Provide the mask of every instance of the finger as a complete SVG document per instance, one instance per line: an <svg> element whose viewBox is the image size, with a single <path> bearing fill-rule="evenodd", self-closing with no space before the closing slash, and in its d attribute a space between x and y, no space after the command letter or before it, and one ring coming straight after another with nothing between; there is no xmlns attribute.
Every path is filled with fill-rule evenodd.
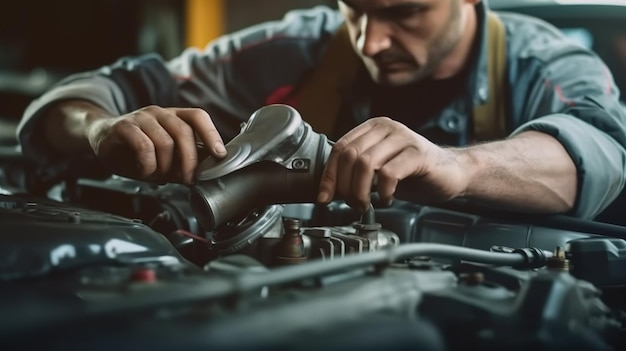
<svg viewBox="0 0 626 351"><path fill-rule="evenodd" d="M195 133L197 133L201 140L209 151L211 155L218 158L222 158L226 156L226 151L223 140L208 113L202 109L192 108L186 109L177 109L176 114L187 123L191 126Z"/></svg>
<svg viewBox="0 0 626 351"><path fill-rule="evenodd" d="M351 146L344 149L339 156L337 169L335 190L338 195L346 200L351 206L355 205L354 198L351 193L352 183L354 176L354 165L359 155L357 149Z"/></svg>
<svg viewBox="0 0 626 351"><path fill-rule="evenodd" d="M327 161L321 177L317 202L322 203L328 203L334 198L337 185L337 174L341 155L346 147L355 139L366 133L372 129L372 124L368 121L356 127L347 133L334 144Z"/></svg>
<svg viewBox="0 0 626 351"><path fill-rule="evenodd" d="M324 204L329 203L334 197L336 180L337 168L337 164L339 155L334 149L335 145L332 149L321 176L318 195L317 202Z"/></svg>
<svg viewBox="0 0 626 351"><path fill-rule="evenodd" d="M182 181L187 184L193 183L193 173L198 162L198 154L196 148L193 129L184 121L178 117L172 114L167 118L159 119L160 123L174 141L175 146L174 151L176 156L175 159L179 161L174 163L173 167L179 169L170 169L169 173L173 178L174 181Z"/></svg>
<svg viewBox="0 0 626 351"><path fill-rule="evenodd" d="M378 170L377 179L377 191L383 203L392 203L399 181L408 177L414 173L413 171L419 164L421 160L418 153L417 155L414 148L404 148L403 150L393 157Z"/></svg>
<svg viewBox="0 0 626 351"><path fill-rule="evenodd" d="M359 138L363 135L368 133L372 130L385 125L389 121L391 121L391 119L384 117L376 117L368 120L364 122L352 129L341 137L335 144L343 144L344 147L351 144L355 140ZM341 145L338 150L342 149Z"/></svg>
<svg viewBox="0 0 626 351"><path fill-rule="evenodd" d="M115 124L113 133L120 139L122 140L122 144L128 145L132 154L134 154L136 164L132 166L128 165L126 166L134 168L121 172L125 172L141 179L146 179L156 171L157 163L154 146L151 139L144 133L138 125L127 123Z"/></svg>
<svg viewBox="0 0 626 351"><path fill-rule="evenodd" d="M155 179L165 178L170 172L172 168L174 155L174 147L175 143L173 139L167 131L162 125L165 120L177 117L164 110L159 110L151 113L140 111L136 114L136 120L143 132L151 139L154 146L155 154L157 163L156 167L156 171L154 175Z"/></svg>
<svg viewBox="0 0 626 351"><path fill-rule="evenodd" d="M380 196L383 203L390 204L396 189L398 181L410 175L414 169L413 167L419 154L418 148L415 144L415 139L413 135L409 135L405 132L400 131L391 134L363 153L370 158L375 172L370 173L369 169L361 168L357 168L357 172L364 174L363 178L359 180L355 179L353 192L362 196L371 194L373 178L377 178L376 188Z"/></svg>
<svg viewBox="0 0 626 351"><path fill-rule="evenodd" d="M355 201L355 205L361 209L366 210L371 200L370 197L372 190L372 185L378 170L390 160L401 152L404 147L401 135L395 134L393 135L388 135L384 138L373 145L362 153L359 157L354 166L353 178L351 182L351 196Z"/></svg>
<svg viewBox="0 0 626 351"><path fill-rule="evenodd" d="M373 128L368 132L355 139L350 146L345 149L340 158L337 176L337 192L342 196L347 199L350 204L357 209L365 211L369 205L370 201L371 184L374 176L374 172L388 159L384 156L390 151L386 149L384 153L373 154L367 150L375 149L380 150L380 143L389 136L390 129L384 128ZM380 155L373 159L372 155Z"/></svg>
<svg viewBox="0 0 626 351"><path fill-rule="evenodd" d="M355 133L347 135L352 139L349 145L343 151L338 164L337 182L336 189L337 193L346 199L350 205L360 210L365 211L369 206L370 201L371 185L375 170L386 161L386 158L372 158L368 150L376 149L380 149L380 143L388 137L393 131L396 123L387 118L377 118L368 122L365 128L360 129Z"/></svg>

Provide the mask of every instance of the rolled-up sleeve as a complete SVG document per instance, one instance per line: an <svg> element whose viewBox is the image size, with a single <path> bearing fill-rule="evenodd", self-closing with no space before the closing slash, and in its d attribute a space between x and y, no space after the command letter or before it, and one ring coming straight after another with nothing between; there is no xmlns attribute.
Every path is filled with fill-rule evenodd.
<svg viewBox="0 0 626 351"><path fill-rule="evenodd" d="M583 218L593 218L608 206L620 194L626 181L626 109L619 103L619 92L607 67L597 56L584 50L571 47L564 49L548 62L541 62L542 68L528 91L526 110L524 114L525 121L512 133L515 135L528 130L534 130L546 133L557 139L565 148L573 160L578 172L578 193L576 203L571 215Z"/></svg>
<svg viewBox="0 0 626 351"><path fill-rule="evenodd" d="M70 99L86 100L98 105L113 115L119 115L148 104L159 102L167 106L173 104L175 84L162 59L156 55L147 55L133 59L127 58L121 59L113 65L104 67L98 70L73 75L61 81L52 89L31 103L26 109L18 127L18 137L24 155L43 163L50 163L62 161L59 156L54 154L44 140L40 126L41 118L47 111L48 107L59 101Z"/></svg>
<svg viewBox="0 0 626 351"><path fill-rule="evenodd" d="M75 99L86 100L102 107L109 112L114 113L118 110L116 101L125 101L121 98L116 98L113 96L121 94L119 90L111 81L104 77L93 77L88 79L76 77L71 85L60 86L52 91L44 97L33 101L26 110L18 128L18 138L22 147L23 154L31 159L42 160L58 161L58 157L50 148L46 143L41 134L41 130L38 125L40 122L40 116L44 114L49 106L58 101L69 99Z"/></svg>

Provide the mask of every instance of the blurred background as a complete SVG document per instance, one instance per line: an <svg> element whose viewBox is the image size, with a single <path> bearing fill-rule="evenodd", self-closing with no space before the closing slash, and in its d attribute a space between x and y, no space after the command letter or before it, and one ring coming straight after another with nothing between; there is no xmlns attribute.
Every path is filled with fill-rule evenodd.
<svg viewBox="0 0 626 351"><path fill-rule="evenodd" d="M202 47L208 42L223 33L234 31L259 22L280 19L287 10L318 5L336 6L336 1L331 0L94 0L22 0L18 1L2 1L0 5L0 145L13 143L16 123L28 103L61 78L71 73L93 69L112 62L123 56L157 52L166 58L171 58L188 46Z"/></svg>
<svg viewBox="0 0 626 351"><path fill-rule="evenodd" d="M220 34L234 31L259 22L280 19L287 10L322 5L336 7L336 0L19 0L3 0L0 6L0 146L15 142L14 134L17 122L27 104L61 78L71 73L92 69L110 63L123 56L156 52L167 58L172 58L188 46L202 47ZM626 0L619 6L620 0L578 0L571 4L566 0L489 0L489 4L494 8L527 13L541 17L555 24L574 40L582 45L596 50L611 67L619 83L623 86L626 82Z"/></svg>

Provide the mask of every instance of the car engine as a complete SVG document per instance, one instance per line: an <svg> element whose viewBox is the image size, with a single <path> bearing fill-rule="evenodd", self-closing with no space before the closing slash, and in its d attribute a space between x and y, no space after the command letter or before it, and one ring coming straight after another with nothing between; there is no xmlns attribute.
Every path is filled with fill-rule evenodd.
<svg viewBox="0 0 626 351"><path fill-rule="evenodd" d="M0 311L0 344L3 348L90 349L217 350L280 349L392 349L461 350L468 349L617 350L626 348L626 228L561 216L544 216L502 213L461 202L438 207L422 205L400 198L390 206L380 206L374 197L370 210L359 214L339 199L326 206L314 205L311 193L331 143L311 130L292 108L272 106L253 115L238 138L227 144L230 158L221 163L208 158L199 168L197 185L190 187L177 184L157 185L116 176L96 177L68 176L39 194L6 175L32 172L31 168L12 161L2 163L0 206Z"/></svg>

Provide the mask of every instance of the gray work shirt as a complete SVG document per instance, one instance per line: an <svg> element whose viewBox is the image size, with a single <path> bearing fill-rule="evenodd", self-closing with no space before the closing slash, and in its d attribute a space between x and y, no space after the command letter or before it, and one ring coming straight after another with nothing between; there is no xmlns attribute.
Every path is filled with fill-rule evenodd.
<svg viewBox="0 0 626 351"><path fill-rule="evenodd" d="M322 6L307 10L291 11L280 21L265 23L222 37L200 50L190 48L174 59L166 61L155 55L121 59L116 63L94 71L71 76L33 102L26 110L18 131L24 154L44 164L59 166L66 161L46 147L38 124L47 106L61 99L85 99L99 105L115 115L121 115L148 105L204 108L210 114L224 139L228 140L239 132L240 124L261 106L281 100L315 69L331 36L342 22L342 16L336 11ZM599 213L614 200L624 186L626 171L626 114L619 102L619 92L607 67L595 54L565 39L557 29L540 20L519 15L499 13L507 32L507 56L509 132L514 135L531 129L550 134L559 140L572 158L578 170L579 182L578 198L571 215L590 219ZM486 65L485 32L485 6L482 2L477 6L479 22L478 49L474 58L466 93L453 99L451 103L428 123L455 138L457 145L464 145L468 139L468 119L475 105L485 102L489 94ZM356 122L372 117L366 105L352 108Z"/></svg>

